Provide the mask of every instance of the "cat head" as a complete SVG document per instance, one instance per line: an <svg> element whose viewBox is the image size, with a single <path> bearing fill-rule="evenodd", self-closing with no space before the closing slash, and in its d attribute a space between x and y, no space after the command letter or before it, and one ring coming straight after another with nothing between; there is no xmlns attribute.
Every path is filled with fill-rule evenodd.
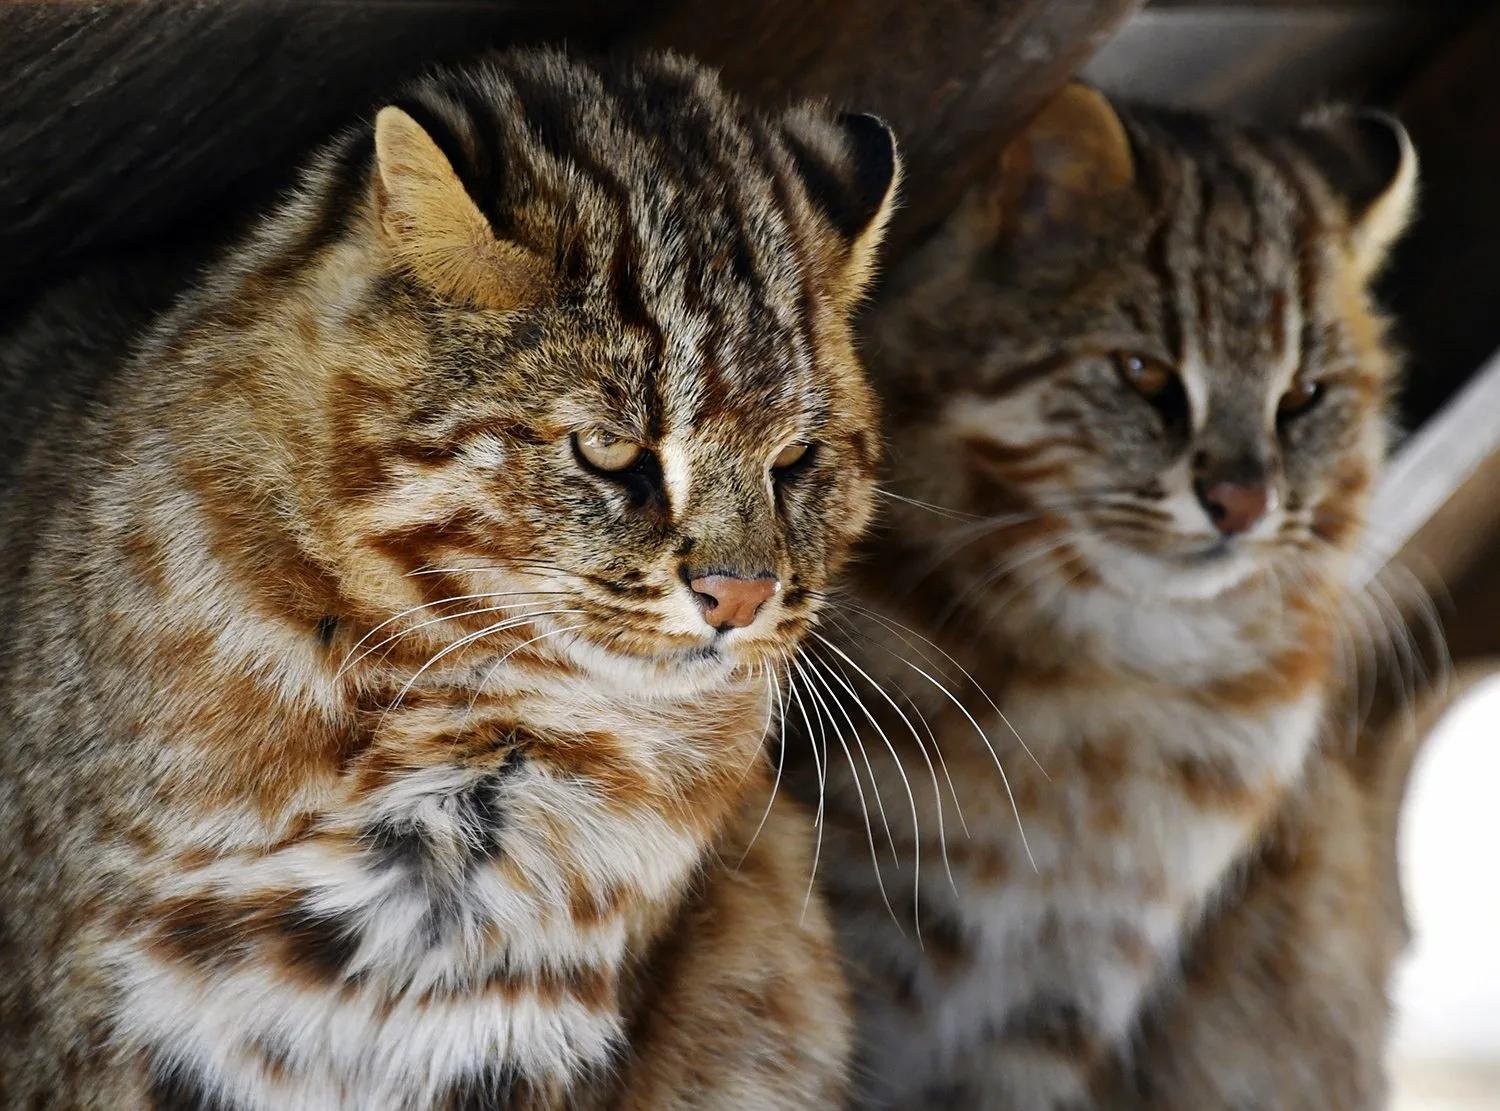
<svg viewBox="0 0 1500 1111"><path fill-rule="evenodd" d="M878 448L875 406L852 347L849 316L868 279L899 175L892 135L880 121L804 107L770 118L735 101L710 73L671 55L593 68L554 53L527 53L432 77L413 87L323 159L285 221L259 241L238 287L278 299L247 330L278 362L259 372L263 406L297 411L308 450L293 475L319 561L335 565L341 606L365 622L426 602L394 628L437 624L412 642L442 633L481 628L516 619L510 640L541 636L592 673L633 684L699 685L783 656L815 617L820 594L868 519Z"/></svg>
<svg viewBox="0 0 1500 1111"><path fill-rule="evenodd" d="M1327 113L1278 132L1253 131L1177 113L1117 111L1099 92L1074 84L1004 150L992 174L894 282L874 325L880 373L891 381L897 489L1009 524L975 547L990 562L1030 563L1021 576L1051 577L1153 599L1204 599L1246 584L1332 572L1356 545L1365 497L1383 453L1393 360L1367 289L1412 209L1416 171L1411 144L1395 120L1376 114Z"/></svg>

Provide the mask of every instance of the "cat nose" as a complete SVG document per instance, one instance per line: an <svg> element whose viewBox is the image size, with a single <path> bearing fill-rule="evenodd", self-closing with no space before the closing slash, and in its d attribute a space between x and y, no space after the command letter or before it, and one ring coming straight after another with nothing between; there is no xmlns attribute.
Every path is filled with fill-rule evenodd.
<svg viewBox="0 0 1500 1111"><path fill-rule="evenodd" d="M691 579L689 585L702 607L704 620L717 629L749 627L766 600L779 590L779 582L774 576L760 576L748 578L722 574L712 574Z"/></svg>
<svg viewBox="0 0 1500 1111"><path fill-rule="evenodd" d="M1195 489L1198 499L1215 527L1226 537L1238 535L1249 530L1265 515L1272 505L1272 493L1266 482L1241 482L1221 481L1210 484L1196 484Z"/></svg>

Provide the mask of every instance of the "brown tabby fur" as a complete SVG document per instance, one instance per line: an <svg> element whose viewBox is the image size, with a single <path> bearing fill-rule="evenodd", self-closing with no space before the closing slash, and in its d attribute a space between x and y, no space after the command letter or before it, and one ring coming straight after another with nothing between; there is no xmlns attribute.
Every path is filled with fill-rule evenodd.
<svg viewBox="0 0 1500 1111"><path fill-rule="evenodd" d="M1405 136L1389 120L1333 116L1275 134L1151 110L1117 111L1095 92L1073 86L1005 151L994 175L893 279L870 323L872 365L891 407L892 503L838 629L804 648L800 697L818 703L818 673L846 671L850 690L825 683L821 699L843 704L822 725L832 755L797 779L829 808L823 870L856 979L867 1101L890 1107L1374 1107L1381 1103L1386 974L1396 945L1362 786L1338 754L1329 698L1352 653L1346 574L1383 452L1394 361L1366 287L1410 209L1415 167ZM1270 483L1280 501L1244 535L1223 540L1193 489L1225 481ZM1153 401L1129 385L1123 356L1134 354L1168 372ZM1314 404L1288 417L1279 406L1302 380L1321 384ZM871 761L837 751L856 732Z"/></svg>
<svg viewBox="0 0 1500 1111"><path fill-rule="evenodd" d="M874 407L847 326L892 202L895 149L879 121L800 108L774 120L742 108L707 72L670 55L593 67L541 52L511 55L426 80L317 159L299 191L152 330L138 351L73 339L96 287L86 283L41 306L0 349L7 382L52 370L56 392L6 427L0 687L0 1104L56 1107L806 1106L840 1101L850 1040L843 991L821 905L803 906L811 831L792 803L768 804L769 674L815 620L823 589L871 512ZM686 582L706 573L775 577L782 587L748 628L710 629ZM569 436L595 427L650 449L626 473L590 471ZM773 476L769 463L789 441L815 445L795 468Z"/></svg>

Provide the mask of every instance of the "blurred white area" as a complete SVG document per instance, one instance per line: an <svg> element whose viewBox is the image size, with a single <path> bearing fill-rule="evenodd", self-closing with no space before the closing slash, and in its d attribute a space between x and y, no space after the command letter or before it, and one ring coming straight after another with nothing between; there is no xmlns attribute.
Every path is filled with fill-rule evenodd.
<svg viewBox="0 0 1500 1111"><path fill-rule="evenodd" d="M1500 1109L1500 866L1500 675L1476 684L1447 711L1426 741L1416 767L1406 805L1399 852L1405 894L1415 936L1395 985L1396 1025L1393 1047L1394 1111L1474 1111Z"/></svg>

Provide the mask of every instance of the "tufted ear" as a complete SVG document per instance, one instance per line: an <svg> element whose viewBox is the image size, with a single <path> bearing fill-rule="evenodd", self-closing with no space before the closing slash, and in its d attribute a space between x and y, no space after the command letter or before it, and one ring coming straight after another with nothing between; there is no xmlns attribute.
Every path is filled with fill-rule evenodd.
<svg viewBox="0 0 1500 1111"><path fill-rule="evenodd" d="M878 251L897 198L901 169L894 133L880 118L865 114L843 114L830 121L827 113L811 105L794 109L785 116L783 126L788 149L820 219L820 269L824 287L841 309L850 310L866 291L875 274Z"/></svg>
<svg viewBox="0 0 1500 1111"><path fill-rule="evenodd" d="M400 265L440 297L479 307L513 310L538 300L545 292L549 273L540 259L522 246L497 239L486 217L473 201L445 153L423 127L403 109L388 105L379 112L375 125L375 203L381 227Z"/></svg>
<svg viewBox="0 0 1500 1111"><path fill-rule="evenodd" d="M1001 156L998 186L989 198L990 219L998 233L1025 239L1054 236L1074 229L1086 213L1097 208L1097 202L1132 186L1135 175L1134 159L1125 128L1115 110L1101 93L1076 81L1064 87L1006 146Z"/></svg>
<svg viewBox="0 0 1500 1111"><path fill-rule="evenodd" d="M1417 194L1418 158L1407 132L1398 120L1385 112L1337 110L1321 112L1305 119L1293 133L1293 141L1301 153L1309 160L1347 209L1351 256L1360 280L1368 280L1380 269L1391 247L1411 220Z"/></svg>

